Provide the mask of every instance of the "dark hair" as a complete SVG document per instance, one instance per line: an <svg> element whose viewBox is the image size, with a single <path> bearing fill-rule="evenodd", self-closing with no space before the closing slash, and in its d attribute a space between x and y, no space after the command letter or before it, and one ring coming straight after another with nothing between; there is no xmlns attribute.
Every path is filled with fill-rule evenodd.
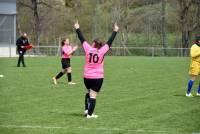
<svg viewBox="0 0 200 134"><path fill-rule="evenodd" d="M200 44L199 42L200 40L200 35L196 35L195 38L195 45L196 43L199 47Z"/></svg>
<svg viewBox="0 0 200 134"><path fill-rule="evenodd" d="M195 41L198 42L200 39L200 35L196 35L195 37Z"/></svg>
<svg viewBox="0 0 200 134"><path fill-rule="evenodd" d="M61 46L64 46L65 44L66 39L64 39L66 38L62 39L61 44Z"/></svg>
<svg viewBox="0 0 200 134"><path fill-rule="evenodd" d="M95 45L94 47L99 49L103 46L103 42L102 42L97 38L92 41L96 44Z"/></svg>
<svg viewBox="0 0 200 134"><path fill-rule="evenodd" d="M21 35L21 37L26 38L27 34L27 33L26 32L22 32ZM23 35L25 35L26 33L26 36Z"/></svg>

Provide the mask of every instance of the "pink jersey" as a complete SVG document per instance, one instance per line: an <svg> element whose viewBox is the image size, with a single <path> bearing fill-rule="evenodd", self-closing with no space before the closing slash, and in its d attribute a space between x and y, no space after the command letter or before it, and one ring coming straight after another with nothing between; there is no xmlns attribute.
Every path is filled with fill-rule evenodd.
<svg viewBox="0 0 200 134"><path fill-rule="evenodd" d="M84 78L94 79L99 78L104 78L104 68L103 70L104 62L104 56L109 49L109 46L106 44L102 47L99 49L91 47L86 41L83 42L83 46L85 53L85 61L84 74Z"/></svg>
<svg viewBox="0 0 200 134"><path fill-rule="evenodd" d="M72 50L73 49L71 45L64 45L61 49L61 54L62 58L71 58L71 54L69 54Z"/></svg>

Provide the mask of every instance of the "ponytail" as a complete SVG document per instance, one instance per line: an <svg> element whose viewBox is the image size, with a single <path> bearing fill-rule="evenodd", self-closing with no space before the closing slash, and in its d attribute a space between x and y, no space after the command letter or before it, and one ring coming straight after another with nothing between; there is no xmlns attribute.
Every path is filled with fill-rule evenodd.
<svg viewBox="0 0 200 134"><path fill-rule="evenodd" d="M98 38L96 40L95 38L93 42L95 43L95 48L100 49L103 45L105 43L101 42Z"/></svg>
<svg viewBox="0 0 200 134"><path fill-rule="evenodd" d="M65 40L67 39L62 39L61 43L61 47L65 45Z"/></svg>

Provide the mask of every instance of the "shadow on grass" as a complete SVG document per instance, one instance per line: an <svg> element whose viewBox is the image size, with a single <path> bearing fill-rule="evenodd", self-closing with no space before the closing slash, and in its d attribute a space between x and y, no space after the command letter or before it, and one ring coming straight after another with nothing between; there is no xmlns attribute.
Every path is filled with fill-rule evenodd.
<svg viewBox="0 0 200 134"><path fill-rule="evenodd" d="M56 85L61 85L72 86L76 86L74 85L69 85L67 80L66 82L61 81L57 81L57 84ZM53 82L53 80L52 80L49 82L53 85L55 85Z"/></svg>
<svg viewBox="0 0 200 134"><path fill-rule="evenodd" d="M193 97L186 97L185 94L176 94L172 96L182 97L189 98L199 98L200 100L200 96L193 95Z"/></svg>
<svg viewBox="0 0 200 134"><path fill-rule="evenodd" d="M185 94L176 94L172 96L182 97L186 97Z"/></svg>
<svg viewBox="0 0 200 134"><path fill-rule="evenodd" d="M74 113L76 112L72 113L68 113L69 116L78 117L84 117L84 115L80 113Z"/></svg>
<svg viewBox="0 0 200 134"><path fill-rule="evenodd" d="M61 82L63 81L59 82L61 81L57 82L57 84L54 84L53 80L51 80L50 83L53 87L54 86L64 85L68 86L67 82Z"/></svg>

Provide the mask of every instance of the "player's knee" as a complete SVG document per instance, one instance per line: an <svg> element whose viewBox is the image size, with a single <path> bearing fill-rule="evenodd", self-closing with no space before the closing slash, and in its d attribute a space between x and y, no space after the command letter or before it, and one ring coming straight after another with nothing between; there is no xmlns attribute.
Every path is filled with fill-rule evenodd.
<svg viewBox="0 0 200 134"><path fill-rule="evenodd" d="M67 69L63 69L62 73L64 73L64 75L67 71Z"/></svg>
<svg viewBox="0 0 200 134"><path fill-rule="evenodd" d="M90 93L90 98L96 99L96 95L91 95Z"/></svg>
<svg viewBox="0 0 200 134"><path fill-rule="evenodd" d="M196 80L197 76L198 75L191 75L191 78L194 82Z"/></svg>
<svg viewBox="0 0 200 134"><path fill-rule="evenodd" d="M98 93L92 90L90 90L90 98L92 98L96 99L97 94Z"/></svg>
<svg viewBox="0 0 200 134"><path fill-rule="evenodd" d="M67 70L68 73L71 73L72 72L72 68L70 66Z"/></svg>

